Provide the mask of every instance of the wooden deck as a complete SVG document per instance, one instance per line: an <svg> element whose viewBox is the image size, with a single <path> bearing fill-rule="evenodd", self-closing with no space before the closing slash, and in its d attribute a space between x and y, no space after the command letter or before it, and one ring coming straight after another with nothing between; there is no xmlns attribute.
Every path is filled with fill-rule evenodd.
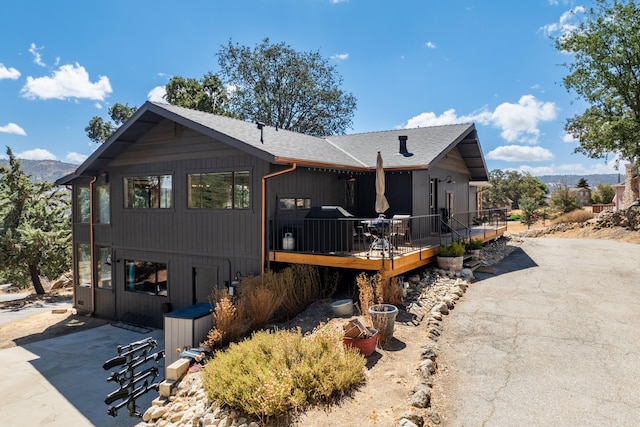
<svg viewBox="0 0 640 427"><path fill-rule="evenodd" d="M353 251L336 254L326 253L313 253L279 250L269 250L268 257L270 262L314 265L328 267L380 272L386 277L394 277L425 266L435 262L441 237L437 237L436 241L426 242L413 242L410 246L405 244L385 251L375 250L369 251L369 242L362 242L354 243ZM490 228L484 227L470 228L471 237L481 239L486 242L501 237L507 229L506 225Z"/></svg>

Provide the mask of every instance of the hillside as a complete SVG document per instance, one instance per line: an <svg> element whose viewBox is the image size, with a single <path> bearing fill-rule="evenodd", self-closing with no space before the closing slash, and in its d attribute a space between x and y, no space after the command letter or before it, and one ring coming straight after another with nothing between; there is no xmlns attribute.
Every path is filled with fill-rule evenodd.
<svg viewBox="0 0 640 427"><path fill-rule="evenodd" d="M31 175L31 179L37 182L46 181L53 182L62 177L75 171L78 166L79 165L50 160L30 160L20 159L21 168L26 174ZM0 166L4 166L8 167L8 160L4 159L0 159Z"/></svg>
<svg viewBox="0 0 640 427"><path fill-rule="evenodd" d="M537 176L537 178L549 187L550 192L557 188L568 186L569 187L575 187L578 181L582 178L586 180L590 188L594 189L599 184L603 184L616 185L624 181L624 175L614 174L590 174L588 175L549 175Z"/></svg>

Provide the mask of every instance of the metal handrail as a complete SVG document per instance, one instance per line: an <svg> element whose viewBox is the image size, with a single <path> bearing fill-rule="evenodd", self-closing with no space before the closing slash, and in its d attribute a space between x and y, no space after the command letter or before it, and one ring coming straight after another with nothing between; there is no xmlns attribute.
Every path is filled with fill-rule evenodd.
<svg viewBox="0 0 640 427"><path fill-rule="evenodd" d="M453 222L465 230L462 234L436 214L403 217L402 219L384 218L378 227L373 225L380 219L351 217L341 218L317 218L289 217L271 218L268 222L268 230L267 243L269 251L286 251L300 253L342 256L371 256L393 258L414 251L442 245L445 240L449 242L454 235L460 240L473 235L474 231L483 232L500 225L500 219L504 218L504 223L506 227L506 210L484 210L459 213L460 219L451 217ZM372 246L377 234L384 241L376 247Z"/></svg>

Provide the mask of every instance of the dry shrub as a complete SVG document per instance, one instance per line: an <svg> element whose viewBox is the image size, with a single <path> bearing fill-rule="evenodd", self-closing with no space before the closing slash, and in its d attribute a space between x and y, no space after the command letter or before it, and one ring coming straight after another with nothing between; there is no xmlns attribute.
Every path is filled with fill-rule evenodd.
<svg viewBox="0 0 640 427"><path fill-rule="evenodd" d="M314 301L331 296L337 285L338 277L334 275L329 281L329 287L323 287L318 268L314 266L302 265L295 265L278 272L268 272L262 276L248 276L243 278L238 290L238 295L232 298L228 296L226 290L214 292L210 298L211 303L215 306L214 319L214 329L209 332L207 340L204 344L213 348L218 348L237 340L275 320L294 317L301 312Z"/></svg>
<svg viewBox="0 0 640 427"><path fill-rule="evenodd" d="M363 272L356 277L356 284L359 290L359 305L360 311L368 324L371 325L371 320L369 314L369 307L375 304L375 276L371 278L367 276L367 274Z"/></svg>
<svg viewBox="0 0 640 427"><path fill-rule="evenodd" d="M206 345L213 347L219 347L239 339L246 332L239 327L240 323L237 316L236 307L229 297L222 297L215 305L215 310L212 315L214 319L214 328L208 333Z"/></svg>
<svg viewBox="0 0 640 427"><path fill-rule="evenodd" d="M267 282L258 276L250 276L243 279L240 295L237 301L238 318L246 320L248 332L260 328L272 320L276 311L281 304L282 296L268 287Z"/></svg>
<svg viewBox="0 0 640 427"><path fill-rule="evenodd" d="M398 306L402 301L403 295L402 290L398 282L398 278L395 277L383 279L380 275L377 280L376 285L376 301L379 305L385 303Z"/></svg>
<svg viewBox="0 0 640 427"><path fill-rule="evenodd" d="M314 266L304 265L294 265L284 269L278 273L269 273L265 275L265 280L270 288L278 294L282 296L281 304L276 313L277 317L281 319L290 318L295 316L301 312L314 301L331 296L323 287L318 268Z"/></svg>
<svg viewBox="0 0 640 427"><path fill-rule="evenodd" d="M204 387L210 399L262 418L279 417L290 411L304 408L310 404L326 402L342 395L362 383L366 361L355 349L344 349L339 333L329 330L303 337L299 331L264 331L255 333L252 337L237 344L231 344L227 351L218 351L206 365L202 374Z"/></svg>
<svg viewBox="0 0 640 427"><path fill-rule="evenodd" d="M580 209L564 214L557 218L552 221L552 225L564 223L582 223L594 218L594 214L590 212Z"/></svg>

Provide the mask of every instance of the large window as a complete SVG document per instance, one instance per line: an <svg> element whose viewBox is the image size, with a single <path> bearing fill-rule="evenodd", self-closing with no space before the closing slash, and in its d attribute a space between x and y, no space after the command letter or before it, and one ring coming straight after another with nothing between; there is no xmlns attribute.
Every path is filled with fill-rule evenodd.
<svg viewBox="0 0 640 427"><path fill-rule="evenodd" d="M81 243L77 245L76 262L77 273L78 275L76 285L84 287L91 287L91 276L92 272L91 265L91 260L90 245L85 243Z"/></svg>
<svg viewBox="0 0 640 427"><path fill-rule="evenodd" d="M238 171L234 172L204 173L188 174L188 207L194 209L248 209L250 206L250 173L247 171Z"/></svg>
<svg viewBox="0 0 640 427"><path fill-rule="evenodd" d="M77 195L77 221L81 223L90 223L90 194L89 187L79 187Z"/></svg>
<svg viewBox="0 0 640 427"><path fill-rule="evenodd" d="M158 208L163 209L172 207L172 175L160 175L158 176L128 177L124 178L125 198L125 208Z"/></svg>
<svg viewBox="0 0 640 427"><path fill-rule="evenodd" d="M127 291L143 293L153 295L167 296L167 264L154 262L130 260L125 260L125 285Z"/></svg>
<svg viewBox="0 0 640 427"><path fill-rule="evenodd" d="M97 204L97 222L101 224L110 224L110 190L108 185L102 185L97 188L98 203Z"/></svg>
<svg viewBox="0 0 640 427"><path fill-rule="evenodd" d="M98 283L98 288L108 289L112 289L112 268L111 247L98 247L99 263L97 267Z"/></svg>

